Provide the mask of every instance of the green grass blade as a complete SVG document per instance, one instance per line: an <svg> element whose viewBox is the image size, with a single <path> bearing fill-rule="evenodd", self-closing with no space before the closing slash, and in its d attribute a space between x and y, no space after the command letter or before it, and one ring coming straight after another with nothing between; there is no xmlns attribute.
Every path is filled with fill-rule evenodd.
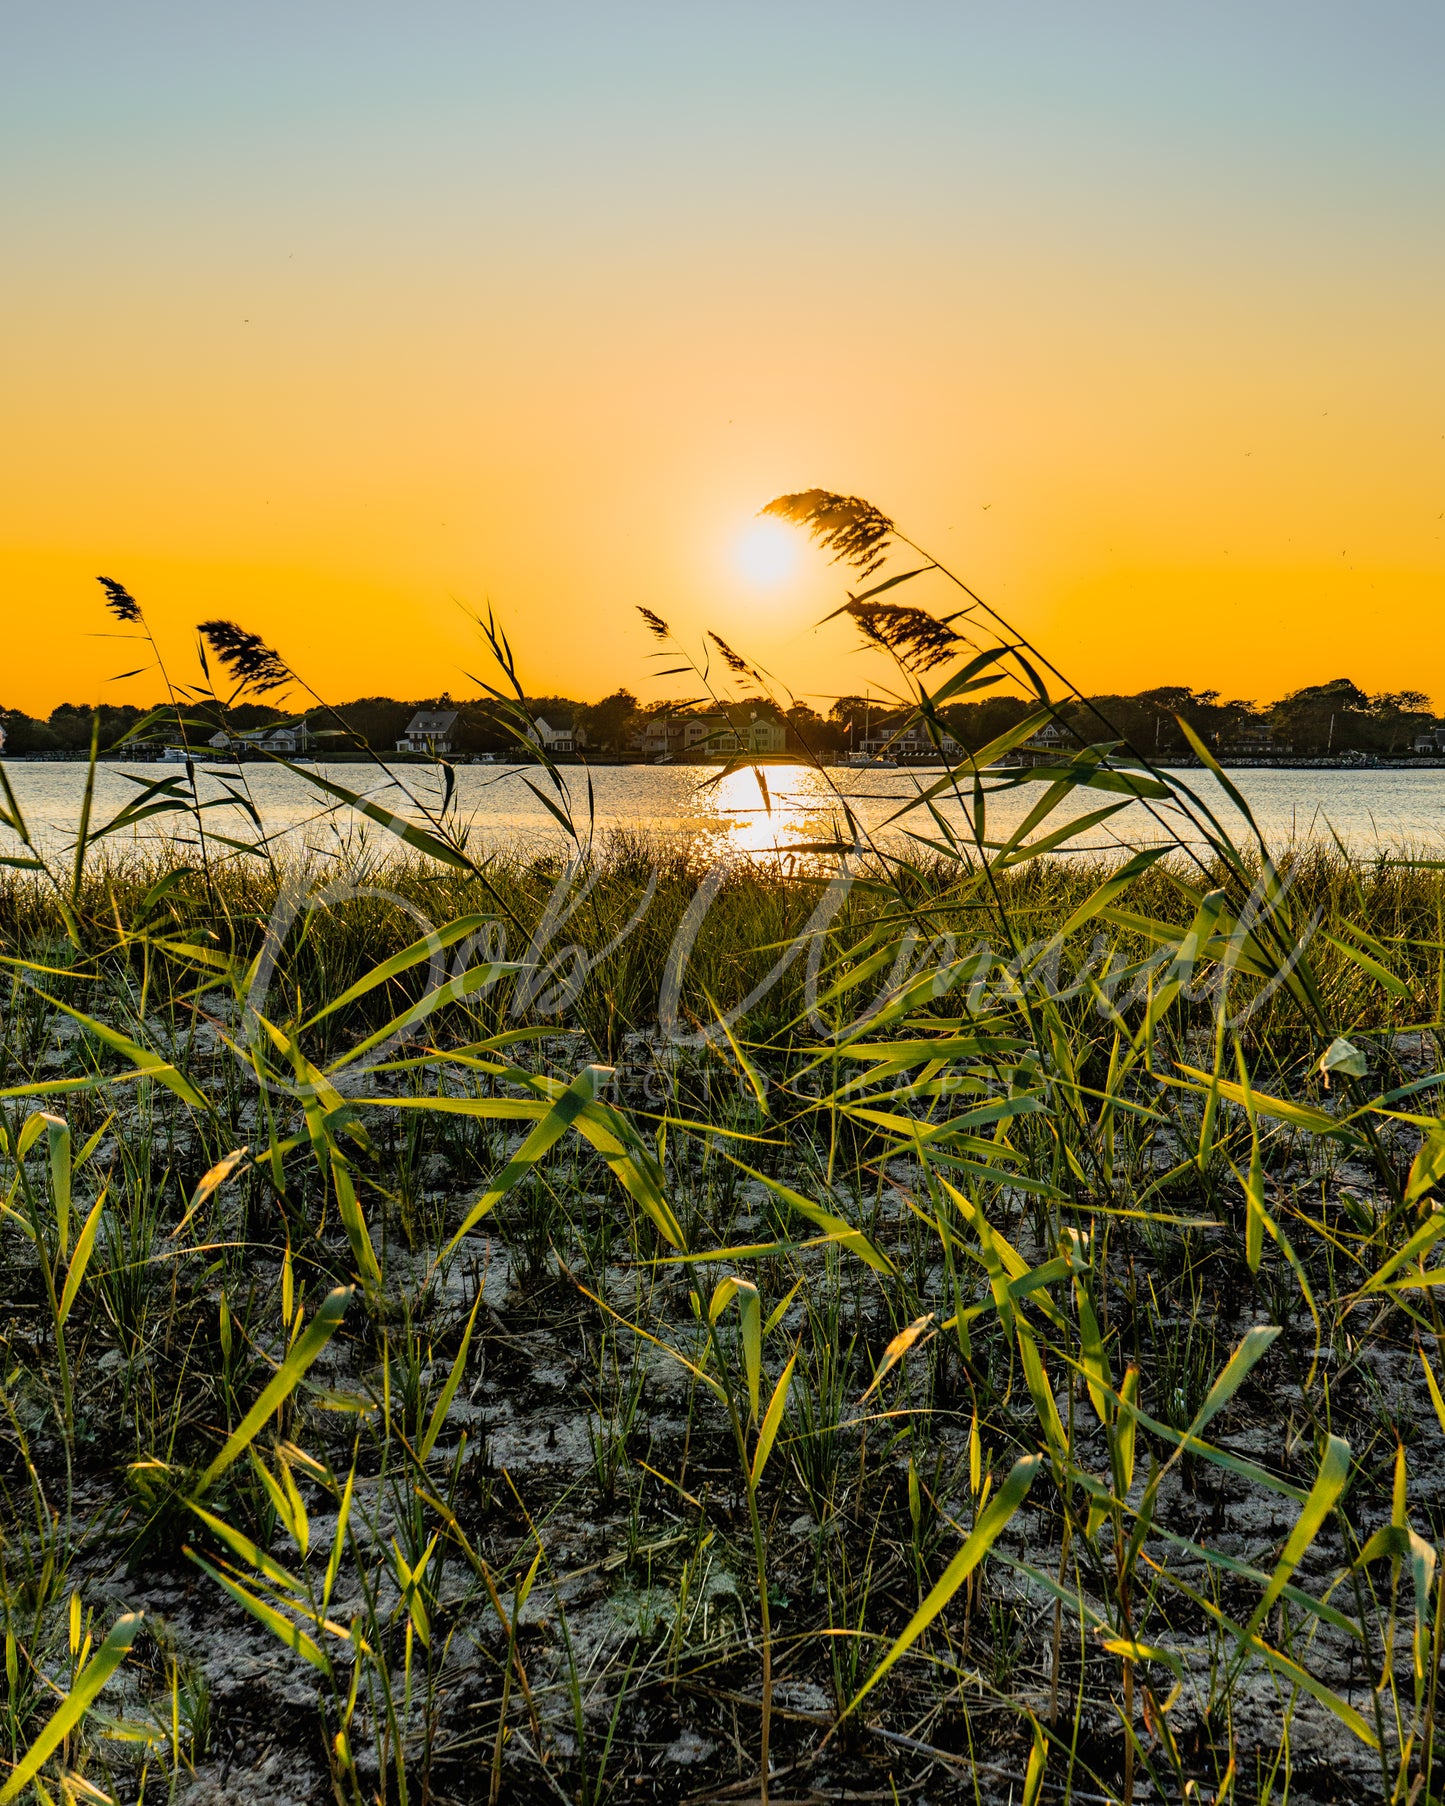
<svg viewBox="0 0 1445 1806"><path fill-rule="evenodd" d="M456 919L380 963L300 1025L301 1032L307 1029L393 979L471 935L480 931L497 918L490 914L471 914Z"/></svg>
<svg viewBox="0 0 1445 1806"><path fill-rule="evenodd" d="M446 1382L433 1410L425 1432L418 1447L418 1456L423 1463L427 1460L444 1425L464 1373L475 1323L482 1299L482 1293L479 1289L456 1357L451 1368Z"/></svg>
<svg viewBox="0 0 1445 1806"><path fill-rule="evenodd" d="M107 1194L102 1190L87 1218L77 1239L75 1249L71 1259L58 1309L59 1322L63 1325L68 1318L89 1264Z"/></svg>
<svg viewBox="0 0 1445 1806"><path fill-rule="evenodd" d="M217 1516L192 1501L188 1501L188 1507L216 1537L273 1585L290 1593L300 1595L302 1588L298 1579L249 1538ZM266 1471L258 1465L263 1476Z"/></svg>
<svg viewBox="0 0 1445 1806"><path fill-rule="evenodd" d="M441 863L463 872L475 873L475 865L465 854L435 833L428 832L377 802L332 781L312 769L296 765L286 760L275 761L313 786L335 797L377 823L408 845Z"/></svg>
<svg viewBox="0 0 1445 1806"><path fill-rule="evenodd" d="M249 1613L274 1634L284 1645L323 1673L329 1673L331 1665L327 1656L314 1639L288 1618L237 1581L223 1573L188 1546L183 1552L235 1599Z"/></svg>
<svg viewBox="0 0 1445 1806"><path fill-rule="evenodd" d="M1336 1504L1348 1480L1351 1462L1350 1445L1331 1433L1314 1484L1290 1534L1267 1587L1244 1630L1241 1641L1245 1641L1256 1632L1292 1577L1300 1562Z"/></svg>
<svg viewBox="0 0 1445 1806"><path fill-rule="evenodd" d="M517 1151L508 1161L480 1199L471 1208L448 1245L448 1254L498 1204L567 1131L596 1096L599 1075L607 1070L590 1065L582 1071L551 1103ZM486 1104L497 1100L436 1100L452 1104ZM421 1107L429 1107L433 1100L419 1100ZM487 1113L479 1109L474 1114Z"/></svg>
<svg viewBox="0 0 1445 1806"><path fill-rule="evenodd" d="M731 1163L761 1183L791 1209L837 1240L867 1266L880 1273L893 1273L894 1267L888 1256L876 1248L866 1235L835 1214L810 1201L795 1191L728 1154Z"/></svg>
<svg viewBox="0 0 1445 1806"><path fill-rule="evenodd" d="M331 1165L339 1213L361 1277L369 1292L379 1292L382 1285L382 1276L364 1214L348 1169L336 1155L333 1147Z"/></svg>
<svg viewBox="0 0 1445 1806"><path fill-rule="evenodd" d="M210 1107L206 1099L177 1068L112 1027L98 1021L46 994L37 990L36 994L80 1024L88 1032L129 1059L142 1077L151 1078L165 1086L191 1107L209 1113Z"/></svg>
<svg viewBox="0 0 1445 1806"><path fill-rule="evenodd" d="M143 1613L130 1613L119 1618L102 1645L77 1677L76 1681L0 1789L0 1806L18 1797L35 1778L44 1762L78 1726L102 1689L129 1652L142 1624Z"/></svg>
<svg viewBox="0 0 1445 1806"><path fill-rule="evenodd" d="M1277 1325L1255 1325L1247 1332L1228 1362L1216 1378L1187 1434L1195 1438L1214 1416L1230 1402L1252 1369L1264 1356L1282 1331Z"/></svg>
<svg viewBox="0 0 1445 1806"><path fill-rule="evenodd" d="M69 1223L72 1199L72 1140L69 1125L64 1119L46 1114L43 1119L45 1124L52 1199L55 1211L61 1256L69 1254Z"/></svg>
<svg viewBox="0 0 1445 1806"><path fill-rule="evenodd" d="M979 1517L972 1531L893 1645L839 1717L851 1716L865 1697L886 1675L950 1602L971 1573L978 1566L1021 1505L1044 1461L1038 1453L1017 1460L998 1492Z"/></svg>
<svg viewBox="0 0 1445 1806"><path fill-rule="evenodd" d="M781 1423L797 1359L796 1348L788 1361L776 1385L760 1426L751 1469L752 1484L755 1488L761 1481Z"/></svg>
<svg viewBox="0 0 1445 1806"><path fill-rule="evenodd" d="M307 1327L292 1346L275 1374L202 1476L199 1485L200 1494L206 1492L245 1450L263 1426L294 1390L339 1326L351 1301L353 1288L337 1287L324 1299Z"/></svg>

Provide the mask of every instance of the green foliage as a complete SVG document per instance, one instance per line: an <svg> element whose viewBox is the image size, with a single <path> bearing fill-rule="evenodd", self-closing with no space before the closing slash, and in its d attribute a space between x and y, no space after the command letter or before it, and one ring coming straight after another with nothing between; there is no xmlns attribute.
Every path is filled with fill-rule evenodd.
<svg viewBox="0 0 1445 1806"><path fill-rule="evenodd" d="M378 883L319 910L267 846L218 843L193 785L167 777L49 861L6 788L13 861L0 885L7 981L0 1032L0 1264L6 1309L0 1524L8 1797L174 1794L233 1708L128 1613L96 1651L88 1626L181 1575L290 1702L304 1696L332 1795L348 1804L546 1789L593 1802L676 1785L632 1755L699 1712L718 1733L707 1786L826 1793L834 1760L873 1766L874 1794L974 1760L1028 1801L1074 1795L1268 1800L1296 1783L1296 1746L1311 1736L1360 1798L1431 1800L1441 1646L1440 1337L1445 891L1438 868L1314 849L1285 856L1227 829L1112 697L1080 744L1032 770L964 757L900 798L893 838L858 847L844 888L826 850L792 870L762 864L703 879L686 851L598 837L545 757L536 777L567 856L482 858L444 785L366 815L394 849ZM858 499L806 491L782 508L861 574L852 618L898 658L901 715L980 750L1000 757L1048 721L1085 722L1081 697L1050 698L1046 660L1011 632L944 671L961 629L892 593L947 578L932 561L880 576L897 527ZM1081 829L1132 798L1151 810L1161 841L1101 865L1071 854ZM103 856L147 809L195 834L195 857L152 866ZM231 627L212 647L246 682L299 682L278 653ZM485 622L502 673L489 719L522 731L528 701L499 628ZM1201 763L1218 765L1201 698L1158 693ZM355 803L361 786L300 766L323 800ZM765 690L767 676L718 640L729 675ZM823 1686L830 1710L792 1705L783 1682ZM1023 791L1028 813L1004 834L995 798Z"/></svg>

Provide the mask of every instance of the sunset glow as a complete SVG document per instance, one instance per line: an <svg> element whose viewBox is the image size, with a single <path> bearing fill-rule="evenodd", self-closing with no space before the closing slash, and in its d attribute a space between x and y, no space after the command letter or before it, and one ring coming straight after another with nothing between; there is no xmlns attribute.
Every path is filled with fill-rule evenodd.
<svg viewBox="0 0 1445 1806"><path fill-rule="evenodd" d="M784 584L797 571L801 549L797 536L786 526L776 521L762 520L749 525L736 541L735 554L738 569L747 581L757 586L772 589Z"/></svg>
<svg viewBox="0 0 1445 1806"><path fill-rule="evenodd" d="M1262 696L1347 673L1371 689L1419 685L1445 702L1445 341L1440 333L1440 13L1409 6L1319 9L959 8L498 9L117 9L76 1L9 16L0 127L14 172L8 205L0 609L38 627L8 649L0 703L25 708L156 695L154 676L108 681L137 662L104 638L94 575L113 572L142 597L182 680L194 675L193 623L227 614L269 636L327 695L467 693L483 658L465 609L490 603L509 631L531 688L589 697L626 683L649 695L642 603L692 641L715 626L804 692L834 694L880 676L843 624L813 628L843 597L839 571L754 511L777 492L819 484L877 500L1088 685L1127 688L1172 681Z"/></svg>

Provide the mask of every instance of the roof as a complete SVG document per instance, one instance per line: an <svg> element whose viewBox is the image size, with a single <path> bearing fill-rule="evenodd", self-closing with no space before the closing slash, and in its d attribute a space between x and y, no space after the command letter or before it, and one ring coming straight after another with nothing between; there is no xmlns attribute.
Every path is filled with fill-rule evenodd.
<svg viewBox="0 0 1445 1806"><path fill-rule="evenodd" d="M438 736L449 732L459 718L459 711L417 710L405 731L407 735L417 735Z"/></svg>
<svg viewBox="0 0 1445 1806"><path fill-rule="evenodd" d="M539 712L535 719L540 724L544 724L554 730L570 732L574 729L574 717L570 712L553 710Z"/></svg>
<svg viewBox="0 0 1445 1806"><path fill-rule="evenodd" d="M292 737L303 733L310 734L309 724L306 717L292 721L283 721L264 724L259 727L242 730L234 730L224 727L210 737L207 743L218 747L242 743L263 745L273 737L281 736Z"/></svg>

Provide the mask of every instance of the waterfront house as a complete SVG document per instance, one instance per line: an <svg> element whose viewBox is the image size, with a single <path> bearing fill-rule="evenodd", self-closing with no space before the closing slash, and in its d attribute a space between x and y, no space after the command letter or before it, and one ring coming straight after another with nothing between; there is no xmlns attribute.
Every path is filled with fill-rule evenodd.
<svg viewBox="0 0 1445 1806"><path fill-rule="evenodd" d="M937 758L941 749L944 759L951 764L961 758L963 750L959 742L945 731L941 736L940 745L936 747L926 722L898 712L883 717L858 743L860 752L870 757L884 756L897 760L917 761Z"/></svg>
<svg viewBox="0 0 1445 1806"><path fill-rule="evenodd" d="M435 756L445 756L453 750L452 736L459 717L458 710L425 709L416 711L402 737L396 743L396 751Z"/></svg>
<svg viewBox="0 0 1445 1806"><path fill-rule="evenodd" d="M553 755L578 751L586 745L585 732L570 713L558 711L543 711L536 716L532 726L526 732L533 744Z"/></svg>
<svg viewBox="0 0 1445 1806"><path fill-rule="evenodd" d="M1222 755L1242 758L1269 759L1292 751L1292 743L1280 740L1270 726L1260 721L1242 720L1218 737L1219 750Z"/></svg>
<svg viewBox="0 0 1445 1806"><path fill-rule="evenodd" d="M1073 741L1073 737L1065 727L1055 719L1045 722L1024 744L1025 748L1032 751L1055 754L1065 751Z"/></svg>
<svg viewBox="0 0 1445 1806"><path fill-rule="evenodd" d="M293 757L310 753L315 737L305 717L295 721L276 723L250 730L233 730L225 728L210 736L208 744L223 753L238 757L246 753L280 757ZM167 747L164 757L182 760L187 756L184 747Z"/></svg>
<svg viewBox="0 0 1445 1806"><path fill-rule="evenodd" d="M682 750L699 756L747 754L758 756L782 754L787 748L787 726L771 714L751 711L745 719L740 708L729 710L695 714L682 718Z"/></svg>
<svg viewBox="0 0 1445 1806"><path fill-rule="evenodd" d="M641 723L630 732L628 739L628 749L651 759L665 758L681 750L685 732L683 718L662 711L644 717Z"/></svg>
<svg viewBox="0 0 1445 1806"><path fill-rule="evenodd" d="M699 755L736 753L741 747L735 728L724 713L693 714L684 718L681 723L683 751Z"/></svg>
<svg viewBox="0 0 1445 1806"><path fill-rule="evenodd" d="M754 713L741 731L748 751L756 755L781 754L787 749L787 727L773 715Z"/></svg>

